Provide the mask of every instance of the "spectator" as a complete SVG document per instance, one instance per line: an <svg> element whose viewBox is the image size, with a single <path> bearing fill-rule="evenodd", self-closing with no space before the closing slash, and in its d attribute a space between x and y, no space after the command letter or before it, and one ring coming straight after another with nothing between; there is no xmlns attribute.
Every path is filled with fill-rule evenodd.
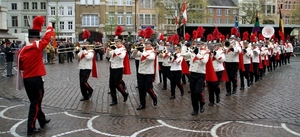
<svg viewBox="0 0 300 137"><path fill-rule="evenodd" d="M12 71L13 57L15 52L12 47L10 42L8 40L6 43L5 53L6 55L7 69L7 77L11 77L13 76Z"/></svg>

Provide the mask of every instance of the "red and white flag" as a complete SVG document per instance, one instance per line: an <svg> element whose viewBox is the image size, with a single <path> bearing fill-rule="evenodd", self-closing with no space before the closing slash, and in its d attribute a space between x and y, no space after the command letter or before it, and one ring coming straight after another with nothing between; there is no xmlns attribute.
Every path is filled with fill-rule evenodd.
<svg viewBox="0 0 300 137"><path fill-rule="evenodd" d="M185 1L182 6L183 22L185 25L187 21L186 5Z"/></svg>

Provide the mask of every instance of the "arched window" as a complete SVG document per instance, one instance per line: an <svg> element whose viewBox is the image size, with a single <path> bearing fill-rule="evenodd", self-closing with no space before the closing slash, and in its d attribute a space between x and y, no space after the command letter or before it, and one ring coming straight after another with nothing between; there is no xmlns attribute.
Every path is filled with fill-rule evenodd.
<svg viewBox="0 0 300 137"><path fill-rule="evenodd" d="M291 9L291 1L289 1L288 8L289 9Z"/></svg>
<svg viewBox="0 0 300 137"><path fill-rule="evenodd" d="M285 6L286 11L288 8L288 1L286 1Z"/></svg>

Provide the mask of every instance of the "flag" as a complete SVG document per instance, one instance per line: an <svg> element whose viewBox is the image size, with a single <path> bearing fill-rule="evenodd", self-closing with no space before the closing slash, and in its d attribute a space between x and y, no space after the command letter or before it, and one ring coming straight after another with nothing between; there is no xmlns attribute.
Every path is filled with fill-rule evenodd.
<svg viewBox="0 0 300 137"><path fill-rule="evenodd" d="M279 20L279 34L282 33L284 34L284 27L282 18L281 9L279 8L280 19Z"/></svg>
<svg viewBox="0 0 300 137"><path fill-rule="evenodd" d="M239 30L238 17L236 15L235 20L235 22L234 27L237 28L238 32Z"/></svg>
<svg viewBox="0 0 300 137"><path fill-rule="evenodd" d="M259 21L258 14L256 11L256 19L253 29L252 28L252 33L259 32L260 32L260 26Z"/></svg>
<svg viewBox="0 0 300 137"><path fill-rule="evenodd" d="M175 16L175 25L178 25L178 18L179 17Z"/></svg>
<svg viewBox="0 0 300 137"><path fill-rule="evenodd" d="M183 20L183 24L185 25L187 21L187 14L186 7L186 3L184 2L182 6L182 10Z"/></svg>

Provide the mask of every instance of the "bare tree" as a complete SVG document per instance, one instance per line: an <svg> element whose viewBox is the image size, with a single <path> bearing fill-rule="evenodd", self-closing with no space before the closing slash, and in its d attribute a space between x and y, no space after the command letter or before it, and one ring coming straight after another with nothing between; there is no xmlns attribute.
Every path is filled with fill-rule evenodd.
<svg viewBox="0 0 300 137"><path fill-rule="evenodd" d="M289 24L300 24L300 7L299 9L300 3L297 3L293 5L292 8L293 9L292 12L291 19L291 23Z"/></svg>

